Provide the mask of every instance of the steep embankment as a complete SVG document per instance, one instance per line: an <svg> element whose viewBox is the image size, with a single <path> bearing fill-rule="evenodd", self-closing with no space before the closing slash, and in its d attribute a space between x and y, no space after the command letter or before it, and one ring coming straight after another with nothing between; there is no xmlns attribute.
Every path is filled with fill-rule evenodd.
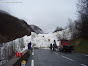
<svg viewBox="0 0 88 66"><path fill-rule="evenodd" d="M30 35L32 31L33 32L34 32L32 28L23 20L17 19L19 18L14 17L7 13L2 11L0 11L0 43L11 41L17 38L23 37L25 35Z"/></svg>
<svg viewBox="0 0 88 66"><path fill-rule="evenodd" d="M75 40L71 40L70 43L70 44L74 46L74 51L84 53L88 54L88 40L86 39L73 39Z"/></svg>

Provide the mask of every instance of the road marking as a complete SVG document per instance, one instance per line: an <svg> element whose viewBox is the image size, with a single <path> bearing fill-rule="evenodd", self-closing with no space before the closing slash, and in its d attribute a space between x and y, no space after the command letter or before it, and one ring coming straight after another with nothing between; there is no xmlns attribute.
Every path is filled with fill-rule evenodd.
<svg viewBox="0 0 88 66"><path fill-rule="evenodd" d="M34 52L34 49L33 50Z"/></svg>
<svg viewBox="0 0 88 66"><path fill-rule="evenodd" d="M34 66L34 60L31 60L31 66Z"/></svg>
<svg viewBox="0 0 88 66"><path fill-rule="evenodd" d="M75 61L71 59L62 55L62 57L63 57L71 61Z"/></svg>
<svg viewBox="0 0 88 66"><path fill-rule="evenodd" d="M87 56L88 56L88 55L84 55Z"/></svg>
<svg viewBox="0 0 88 66"><path fill-rule="evenodd" d="M88 65L82 64L80 65L85 66L86 66Z"/></svg>
<svg viewBox="0 0 88 66"><path fill-rule="evenodd" d="M71 59L62 55L62 57L63 57L71 61L75 61ZM54 52L54 53L58 55L58 53Z"/></svg>
<svg viewBox="0 0 88 66"><path fill-rule="evenodd" d="M55 52L53 52L56 54L59 54Z"/></svg>
<svg viewBox="0 0 88 66"><path fill-rule="evenodd" d="M34 52L32 52L32 55L34 55Z"/></svg>

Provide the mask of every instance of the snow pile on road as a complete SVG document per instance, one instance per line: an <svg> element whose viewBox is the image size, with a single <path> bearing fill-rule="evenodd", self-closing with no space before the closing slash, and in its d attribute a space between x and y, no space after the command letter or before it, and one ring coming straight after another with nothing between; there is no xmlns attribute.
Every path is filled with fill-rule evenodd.
<svg viewBox="0 0 88 66"><path fill-rule="evenodd" d="M34 47L48 47L49 41L48 43L48 39L43 36L45 34L38 34L38 35L32 32L31 39L32 37L32 42ZM35 36L34 37L34 35L35 35Z"/></svg>
<svg viewBox="0 0 88 66"><path fill-rule="evenodd" d="M53 45L55 39L58 46L59 45L59 41L57 41L64 38L68 40L71 38L71 32L70 34L69 29L65 29L67 30L64 30L57 32L49 34L37 34L33 32L31 34L31 41L35 48L36 47L49 47L50 43L52 43ZM47 40L51 39L50 40L50 41Z"/></svg>

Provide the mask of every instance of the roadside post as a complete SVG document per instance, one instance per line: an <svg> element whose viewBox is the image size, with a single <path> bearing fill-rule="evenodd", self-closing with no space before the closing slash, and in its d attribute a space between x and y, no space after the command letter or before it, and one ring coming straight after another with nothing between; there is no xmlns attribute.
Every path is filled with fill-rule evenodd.
<svg viewBox="0 0 88 66"><path fill-rule="evenodd" d="M21 63L21 66L26 66L26 61L24 59Z"/></svg>

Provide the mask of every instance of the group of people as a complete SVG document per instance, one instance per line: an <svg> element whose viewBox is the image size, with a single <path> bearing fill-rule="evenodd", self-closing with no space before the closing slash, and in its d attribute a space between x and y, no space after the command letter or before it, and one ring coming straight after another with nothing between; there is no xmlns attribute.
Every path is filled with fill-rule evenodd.
<svg viewBox="0 0 88 66"><path fill-rule="evenodd" d="M56 47L57 49L57 45L55 39L53 45L51 42L50 47L51 50L55 50Z"/></svg>
<svg viewBox="0 0 88 66"><path fill-rule="evenodd" d="M57 49L57 45L55 39L53 45L51 42L50 47L51 50L55 50L56 47ZM31 47L31 43L32 42L28 43L28 48L30 51ZM50 39L47 40L50 42Z"/></svg>

